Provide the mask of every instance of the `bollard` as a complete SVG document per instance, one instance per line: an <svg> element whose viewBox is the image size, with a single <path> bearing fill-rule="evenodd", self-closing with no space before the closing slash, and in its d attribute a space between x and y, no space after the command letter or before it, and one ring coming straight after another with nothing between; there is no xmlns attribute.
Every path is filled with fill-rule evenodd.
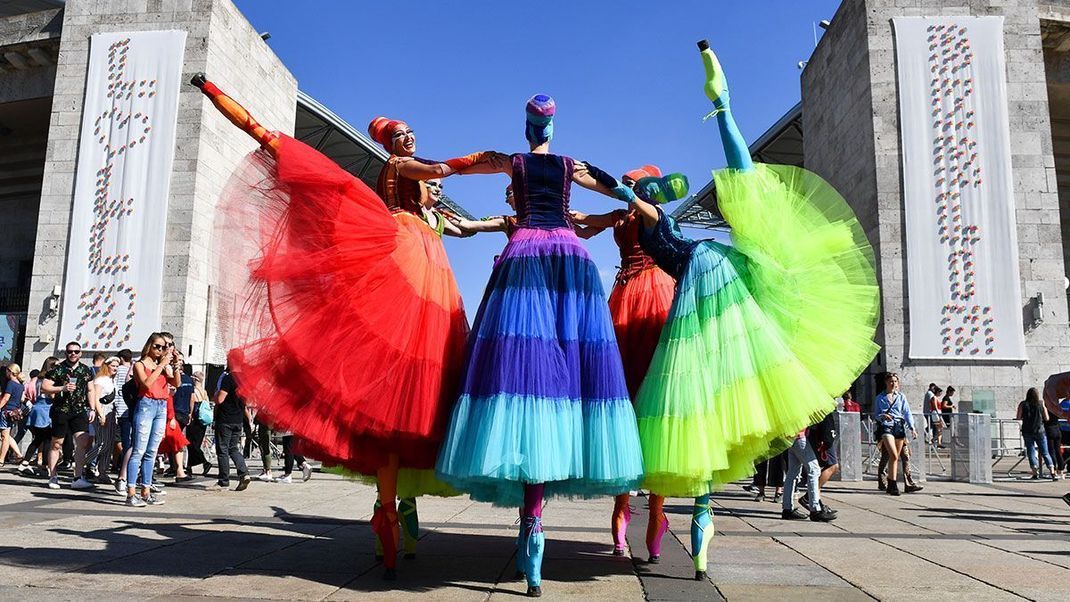
<svg viewBox="0 0 1070 602"><path fill-rule="evenodd" d="M992 483L992 448L990 418L987 414L973 413L958 413L953 416L954 429L951 444L951 470L952 480L973 483Z"/></svg>
<svg viewBox="0 0 1070 602"><path fill-rule="evenodd" d="M854 482L862 482L863 476L861 421L861 413L837 411L837 428L838 434L835 445L840 465L840 471L834 478L841 481Z"/></svg>
<svg viewBox="0 0 1070 602"><path fill-rule="evenodd" d="M911 438L910 434L908 431L905 445L909 446L909 450L912 478L917 483L921 483L927 481L927 473L928 464L927 459L928 447L925 436L924 425L916 424L916 427L920 427L917 438Z"/></svg>

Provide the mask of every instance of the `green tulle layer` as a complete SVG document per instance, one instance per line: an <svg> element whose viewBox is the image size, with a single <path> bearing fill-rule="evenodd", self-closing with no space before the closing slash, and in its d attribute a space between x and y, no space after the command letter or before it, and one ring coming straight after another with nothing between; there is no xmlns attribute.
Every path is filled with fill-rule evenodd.
<svg viewBox="0 0 1070 602"><path fill-rule="evenodd" d="M439 497L454 497L462 494L437 478L433 469L423 469L401 468L398 473L397 498L413 498L427 495ZM339 466L333 466L322 469L326 472L337 474L370 485L377 485L376 477L353 472Z"/></svg>
<svg viewBox="0 0 1070 602"><path fill-rule="evenodd" d="M798 168L759 165L753 172L725 171L716 174L719 203L734 232L732 248L709 240L698 245L678 285L678 291L649 370L637 397L636 410L646 473L644 486L656 493L672 496L696 496L753 473L753 463L783 450L794 435L834 409L833 397L845 390L870 361L878 348L872 341L880 302L872 261L872 252L859 224L841 197L818 177Z"/></svg>

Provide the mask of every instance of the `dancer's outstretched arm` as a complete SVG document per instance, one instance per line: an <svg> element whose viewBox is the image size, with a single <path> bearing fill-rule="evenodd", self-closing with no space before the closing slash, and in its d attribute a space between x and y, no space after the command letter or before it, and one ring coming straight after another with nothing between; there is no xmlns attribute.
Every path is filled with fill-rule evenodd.
<svg viewBox="0 0 1070 602"><path fill-rule="evenodd" d="M465 237L474 235L478 233L493 232L505 232L507 228L505 216L498 216L480 220L468 220L450 212L442 212L446 218L448 223L452 224L461 233L459 236Z"/></svg>
<svg viewBox="0 0 1070 602"><path fill-rule="evenodd" d="M730 103L730 97L726 78L717 58L705 39L697 43L701 53L706 75L705 92L714 105L722 142L729 168L744 170L753 169L753 163L745 141L736 124L731 112Z"/></svg>

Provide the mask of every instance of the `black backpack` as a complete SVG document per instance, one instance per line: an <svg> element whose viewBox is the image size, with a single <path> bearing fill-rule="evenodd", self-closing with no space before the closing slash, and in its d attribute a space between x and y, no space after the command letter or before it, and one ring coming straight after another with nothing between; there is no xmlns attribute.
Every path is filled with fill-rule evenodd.
<svg viewBox="0 0 1070 602"><path fill-rule="evenodd" d="M123 385L121 389L121 395L123 400L131 411L135 409L139 397L137 384L133 374L131 373L127 380Z"/></svg>
<svg viewBox="0 0 1070 602"><path fill-rule="evenodd" d="M833 412L827 415L823 420L810 427L808 434L808 438L815 444L820 442L830 447L832 446L837 436L836 425L836 414Z"/></svg>

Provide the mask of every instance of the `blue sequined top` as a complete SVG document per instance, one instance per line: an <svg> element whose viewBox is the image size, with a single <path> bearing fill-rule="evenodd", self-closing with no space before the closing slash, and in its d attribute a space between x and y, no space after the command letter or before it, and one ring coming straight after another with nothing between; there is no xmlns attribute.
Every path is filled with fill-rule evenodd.
<svg viewBox="0 0 1070 602"><path fill-rule="evenodd" d="M641 226L639 236L639 242L644 251L653 258L654 262L664 271L678 280L682 276L694 249L700 243L684 236L676 223L672 218L665 214L661 207L655 205L659 218L657 223L651 230Z"/></svg>

